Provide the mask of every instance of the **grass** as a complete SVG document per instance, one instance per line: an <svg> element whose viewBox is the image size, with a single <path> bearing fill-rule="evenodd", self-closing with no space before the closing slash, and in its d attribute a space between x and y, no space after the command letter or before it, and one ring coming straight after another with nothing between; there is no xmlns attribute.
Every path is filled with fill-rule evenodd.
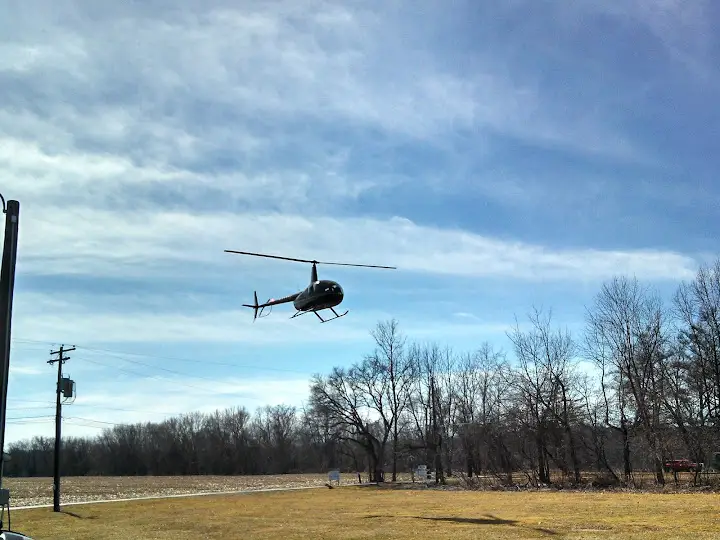
<svg viewBox="0 0 720 540"><path fill-rule="evenodd" d="M322 486L327 480L327 474L290 474L286 475L225 476L151 476L121 477L109 476L65 477L61 478L61 503L79 502L106 499L129 498L195 493L271 488ZM3 478L4 487L10 488L12 506L24 506L46 504L51 504L53 496L53 478L41 477L37 478ZM343 483L351 483L357 480L355 476L342 474Z"/></svg>
<svg viewBox="0 0 720 540"><path fill-rule="evenodd" d="M211 492L310 486L322 486L327 480L327 474L286 474L281 475L225 476L146 476L126 477L114 476L62 477L61 482L61 501L65 503L97 500ZM52 504L52 478L7 478L2 479L4 486L10 489L12 506ZM668 483L663 487L655 486L652 473L635 473L636 486L648 491L663 492L687 491L692 489L693 474L680 474L680 483L676 486L671 476L667 478ZM497 483L497 478L487 475L481 478L473 477L472 484L478 487L489 488ZM357 484L356 474L342 473L342 484ZM524 485L528 478L518 472L513 478L518 485ZM463 481L457 477L451 477L446 480L448 485L463 485ZM714 485L701 488L720 490L720 478L712 478ZM398 475L398 481L410 481L410 473L403 472ZM595 476L589 473L584 475L584 482L589 483ZM563 480L558 472L553 478ZM367 475L363 474L363 481L367 481Z"/></svg>
<svg viewBox="0 0 720 540"><path fill-rule="evenodd" d="M53 513L50 509L16 510L12 515L13 529L29 534L36 540L65 539L83 540L96 539L116 540L128 538L133 528L149 539L205 538L282 539L370 539L451 538L455 540L482 538L513 539L523 538L614 539L691 539L717 538L720 527L717 494L667 494L556 492L477 492L424 489L385 489L372 486L354 487L326 489L193 498L68 506L63 513Z"/></svg>

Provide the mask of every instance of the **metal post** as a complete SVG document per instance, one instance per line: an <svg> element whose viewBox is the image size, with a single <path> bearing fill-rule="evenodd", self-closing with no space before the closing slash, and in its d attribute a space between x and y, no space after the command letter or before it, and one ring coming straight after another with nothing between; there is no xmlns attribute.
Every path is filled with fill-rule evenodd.
<svg viewBox="0 0 720 540"><path fill-rule="evenodd" d="M18 201L9 199L5 210L6 217L2 263L2 268L0 272L0 326L0 376L0 457L4 452L8 379L11 342L11 329L13 294L14 289L19 225L19 216L20 206ZM2 470L0 470L0 488L2 485Z"/></svg>

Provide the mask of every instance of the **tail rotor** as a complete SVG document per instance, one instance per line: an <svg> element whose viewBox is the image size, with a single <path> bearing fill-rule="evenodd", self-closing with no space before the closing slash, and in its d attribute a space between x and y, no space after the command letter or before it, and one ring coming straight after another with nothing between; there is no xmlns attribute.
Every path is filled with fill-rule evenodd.
<svg viewBox="0 0 720 540"><path fill-rule="evenodd" d="M261 305L258 302L257 292L254 290L254 304L241 304L245 307L253 308L254 312L253 322L258 318L268 317L272 311L272 305L265 304ZM266 308L270 307L268 313L264 313ZM267 301L269 302L273 302L273 298Z"/></svg>
<svg viewBox="0 0 720 540"><path fill-rule="evenodd" d="M254 310L254 314L253 321L255 321L258 315L258 311L259 307L257 293L258 292L254 291L254 305L244 304L242 305L245 307L253 308Z"/></svg>

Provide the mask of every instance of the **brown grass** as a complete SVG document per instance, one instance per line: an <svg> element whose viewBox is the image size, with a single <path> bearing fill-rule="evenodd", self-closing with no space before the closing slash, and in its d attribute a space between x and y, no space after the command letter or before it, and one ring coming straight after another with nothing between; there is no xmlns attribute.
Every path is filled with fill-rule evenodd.
<svg viewBox="0 0 720 540"><path fill-rule="evenodd" d="M327 474L292 474L294 475L238 476L193 476L83 477L61 477L61 503L67 503L100 500L172 495L271 488L322 486L327 480ZM53 478L3 478L3 485L11 490L11 506L23 506L51 504L53 495ZM343 484L356 482L357 476L345 474L341 475Z"/></svg>
<svg viewBox="0 0 720 540"><path fill-rule="evenodd" d="M450 538L457 540L476 538L516 539L520 538L617 539L703 539L720 537L717 494L664 494L553 492L489 492L443 491L431 489L383 489L368 486L288 492L279 492L75 506L68 506L65 513L54 513L48 509L14 511L12 527L37 539L99 539L116 540L128 538L132 529L149 539L205 538L280 539L317 539Z"/></svg>

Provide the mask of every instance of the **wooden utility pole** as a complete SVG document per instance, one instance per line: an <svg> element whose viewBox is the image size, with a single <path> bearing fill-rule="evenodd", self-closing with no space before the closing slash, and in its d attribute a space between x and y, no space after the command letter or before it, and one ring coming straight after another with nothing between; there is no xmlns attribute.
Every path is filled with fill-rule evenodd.
<svg viewBox="0 0 720 540"><path fill-rule="evenodd" d="M442 467L441 460L441 455L440 438L438 430L437 413L437 398L435 388L435 380L433 375L430 379L431 385L432 420L433 443L434 453L435 483L440 483L441 471Z"/></svg>
<svg viewBox="0 0 720 540"><path fill-rule="evenodd" d="M60 461L61 439L61 393L63 393L62 364L70 358L63 355L64 353L74 351L75 347L67 349L61 344L59 351L51 351L51 356L57 355L57 358L49 360L48 364L58 363L57 379L56 398L55 440L54 459L53 509L54 512L60 512Z"/></svg>

